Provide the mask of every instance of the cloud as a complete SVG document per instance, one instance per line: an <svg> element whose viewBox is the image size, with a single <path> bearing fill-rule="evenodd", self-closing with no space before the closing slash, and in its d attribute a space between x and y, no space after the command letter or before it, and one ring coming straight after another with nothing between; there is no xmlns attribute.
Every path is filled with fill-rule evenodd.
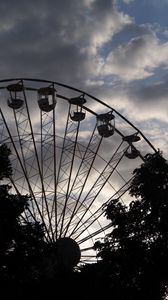
<svg viewBox="0 0 168 300"><path fill-rule="evenodd" d="M46 77L50 79L56 78L57 80L72 84L76 81L83 83L88 78L88 74L98 73L102 65L102 61L101 57L97 55L98 50L107 42L113 38L114 34L122 29L133 20L128 15L118 11L115 1L109 0L103 2L99 0L95 1L87 0L78 1L74 0L70 1L65 0L60 2L51 0L49 1L18 1L11 6L11 2L8 0L0 2L0 7L1 12L0 29L1 52L0 59L0 72L2 77L17 76Z"/></svg>
<svg viewBox="0 0 168 300"><path fill-rule="evenodd" d="M127 25L133 22L132 21L132 20L129 16L118 11L114 1L109 1L103 2L99 0L94 2L91 8L89 18L89 22L86 23L84 27L84 33L82 39L83 41L83 38L87 31L87 41L86 46L88 43L89 52L90 52L95 54L96 52L97 47L100 47L110 40L112 39L113 35L120 31L122 29ZM81 33L80 31L80 35L81 37ZM83 33L83 29L82 32Z"/></svg>
<svg viewBox="0 0 168 300"><path fill-rule="evenodd" d="M114 75L125 81L138 80L142 79L147 78L153 75L155 70L160 67L168 67L168 43L161 43L158 39L155 34L150 33L130 39L130 41L122 45L120 45L115 49L109 53L105 60L104 65L101 72L105 75Z"/></svg>
<svg viewBox="0 0 168 300"><path fill-rule="evenodd" d="M135 0L123 0L124 3L128 4L134 1Z"/></svg>
<svg viewBox="0 0 168 300"><path fill-rule="evenodd" d="M166 88L167 82L166 78L161 79L157 72L166 72L168 57L168 44L158 39L163 27L157 28L149 24L138 25L135 20L117 6L117 1L108 0L104 1L100 0L68 0L56 1L52 0L46 1L13 1L12 5L10 0L0 2L1 17L0 22L0 40L1 44L0 63L0 79L12 77L24 77L39 78L57 81L82 89L113 106L133 121L156 117L166 119L166 110L162 108L167 106L167 93ZM151 78L151 82L147 85L143 80ZM164 27L163 33L166 34L167 27ZM96 110L98 105L93 104ZM141 114L138 113L141 108Z"/></svg>

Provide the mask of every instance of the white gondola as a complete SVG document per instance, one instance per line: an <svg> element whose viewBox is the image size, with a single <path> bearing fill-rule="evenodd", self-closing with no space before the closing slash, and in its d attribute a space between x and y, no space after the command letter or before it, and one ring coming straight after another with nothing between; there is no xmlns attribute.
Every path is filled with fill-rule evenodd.
<svg viewBox="0 0 168 300"><path fill-rule="evenodd" d="M38 89L38 104L40 109L45 112L49 112L53 110L55 108L56 104L56 92L55 88L51 87L46 87Z"/></svg>
<svg viewBox="0 0 168 300"><path fill-rule="evenodd" d="M125 156L130 159L134 159L138 157L140 153L132 144L125 152Z"/></svg>
<svg viewBox="0 0 168 300"><path fill-rule="evenodd" d="M113 135L115 130L115 116L111 113L113 112L108 112L110 113L101 114L97 116L97 129L99 133L102 137L109 137Z"/></svg>
<svg viewBox="0 0 168 300"><path fill-rule="evenodd" d="M24 100L19 98L9 98L8 101L8 106L13 109L19 109L23 106L24 102Z"/></svg>
<svg viewBox="0 0 168 300"><path fill-rule="evenodd" d="M125 141L129 143L130 147L126 150L124 154L125 154L126 157L130 159L134 159L138 157L140 153L132 144L133 143L140 141L140 137L136 134L138 133L136 133L126 136L123 137L123 141Z"/></svg>
<svg viewBox="0 0 168 300"><path fill-rule="evenodd" d="M135 134L133 134L126 136L123 137L123 141L128 141L126 142L131 143L140 141L140 138L137 134L136 132Z"/></svg>
<svg viewBox="0 0 168 300"><path fill-rule="evenodd" d="M9 91L10 95L10 97L7 102L9 107L15 110L15 109L19 109L23 106L24 102L24 101L20 95L23 91L23 85L18 83L16 84L12 84L7 86L7 90Z"/></svg>
<svg viewBox="0 0 168 300"><path fill-rule="evenodd" d="M81 111L74 111L70 114L70 118L74 121L78 121L77 122L81 121L85 119L85 113Z"/></svg>
<svg viewBox="0 0 168 300"><path fill-rule="evenodd" d="M69 101L71 103L69 104L76 105L76 111L72 111L70 114L71 121L72 120L78 122L79 122L85 119L85 112L81 111L83 110L82 107L85 102L86 104L86 99L84 98L84 94L83 94L78 97L71 98Z"/></svg>

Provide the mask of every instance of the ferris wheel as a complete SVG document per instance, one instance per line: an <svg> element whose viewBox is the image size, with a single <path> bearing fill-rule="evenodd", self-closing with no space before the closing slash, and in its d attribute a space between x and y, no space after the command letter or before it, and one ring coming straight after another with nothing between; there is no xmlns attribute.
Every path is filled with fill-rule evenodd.
<svg viewBox="0 0 168 300"><path fill-rule="evenodd" d="M80 263L96 261L96 254L93 246L97 239L104 237L110 230L111 225L104 215L103 207L113 199L119 198L125 203L129 202L128 188L133 175L133 170L142 163L146 154L157 151L154 147L139 129L135 126L120 113L105 102L85 92L70 86L56 82L45 80L25 78L16 78L12 79L5 79L0 81L0 144L5 143L11 150L11 159L13 174L9 179L12 187L12 192L22 194L29 194L31 199L28 207L22 216L25 222L36 221L44 225L46 242L59 245L60 257L66 263L74 266Z"/></svg>

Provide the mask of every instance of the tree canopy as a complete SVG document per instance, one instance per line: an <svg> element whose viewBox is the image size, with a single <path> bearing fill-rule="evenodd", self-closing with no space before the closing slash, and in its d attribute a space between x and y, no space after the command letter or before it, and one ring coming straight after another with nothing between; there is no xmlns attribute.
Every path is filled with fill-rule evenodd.
<svg viewBox="0 0 168 300"><path fill-rule="evenodd" d="M134 170L134 176L129 189L130 201L128 205L122 203L120 199L113 199L104 209L105 216L110 220L112 225L110 233L102 240L96 242L94 246L98 253L99 262L81 267L81 272L77 273L71 272L65 272L52 269L51 273L47 271L51 260L48 257L49 253L55 251L52 245L45 243L43 225L36 222L25 222L21 217L24 210L28 209L28 201L32 201L28 195L12 194L10 185L4 183L4 179L12 177L12 170L10 160L10 150L4 145L0 145L0 178L1 182L0 187L0 277L1 283L4 287L8 286L13 287L12 292L17 290L17 296L23 297L25 292L35 288L37 298L44 294L50 296L53 294L55 288L67 297L69 293L75 298L75 292L76 287L83 289L82 296L85 300L96 296L106 296L118 300L159 300L163 299L166 289L168 280L168 163L159 150L157 153L145 155L144 161L140 167Z"/></svg>
<svg viewBox="0 0 168 300"><path fill-rule="evenodd" d="M111 233L107 235L103 241L99 241L94 245L98 251L98 255L101 259L97 265L84 267L85 273L94 272L98 287L102 284L104 290L114 296L114 299L144 299L148 300L161 299L164 295L168 278L168 164L159 150L157 153L146 155L144 161L140 167L134 170L134 176L130 186L129 193L133 200L128 205L124 205L118 198L113 200L105 207L105 215L111 221L112 227Z"/></svg>
<svg viewBox="0 0 168 300"><path fill-rule="evenodd" d="M29 195L22 195L18 193L14 194L11 190L10 184L6 184L7 177L9 182L12 175L12 169L10 161L10 156L11 152L5 144L2 145L0 145L0 228L0 274L1 292L6 298L11 297L19 299L40 299L44 297L50 297L57 292L57 296L61 292L63 296L74 295L74 284L76 284L78 280L78 274L71 271L65 271L59 268L57 263L55 267L57 251L55 244L46 241L43 225L35 221L30 221L25 219L23 213L27 211L29 207L28 202L32 200ZM53 260L55 260L53 266Z"/></svg>
<svg viewBox="0 0 168 300"><path fill-rule="evenodd" d="M44 249L45 242L44 241L44 233L42 225L36 222L25 222L22 218L22 212L28 208L28 201L31 198L27 195L15 194L11 193L11 185L4 183L6 178L10 179L12 175L12 169L9 156L11 152L5 144L0 145L0 178L1 182L0 189L0 281L5 294L11 293L21 297L26 285L31 283L39 278L39 255Z"/></svg>

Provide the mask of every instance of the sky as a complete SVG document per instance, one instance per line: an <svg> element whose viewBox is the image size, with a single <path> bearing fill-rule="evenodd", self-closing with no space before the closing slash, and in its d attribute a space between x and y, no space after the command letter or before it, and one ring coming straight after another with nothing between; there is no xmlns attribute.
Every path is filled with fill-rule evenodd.
<svg viewBox="0 0 168 300"><path fill-rule="evenodd" d="M58 82L79 89L108 104L121 114L137 127L157 149L162 150L164 155L168 160L168 34L168 23L167 18L168 0L39 0L0 0L0 80L12 78L24 78L41 79ZM122 177L117 173L111 178L92 209L96 209L102 205L102 200L108 200L114 192L113 184L118 191L127 175L140 163L125 157L117 167ZM100 157L96 158L93 172L89 178L89 184L83 194L87 194L87 188L91 190L96 181L95 173L98 177L106 161L110 161L109 166L113 168L111 157L120 142L121 138L114 134L111 138L104 140L99 150ZM92 132L96 116L92 115L94 121L87 116L86 121L82 123L80 132L84 142L88 143L88 137ZM60 122L56 122L57 128L61 131L65 124L63 116L67 114L66 105L62 101L57 109ZM40 126L34 106L39 111L37 100L33 102L31 97L31 119L36 130ZM8 113L9 107L7 107L6 102L1 101L1 106L5 105L3 109L8 114L6 119L13 133L13 120ZM117 128L130 129L130 127L120 121L116 121ZM98 107L93 100L93 103L87 103L95 112ZM25 152L32 155L29 142ZM109 169L107 168L101 179L102 181L107 176ZM52 152L48 151L50 160L53 161ZM30 166L31 172L35 170L33 162ZM24 133L24 125L19 130ZM35 187L39 179L38 172ZM46 177L44 181L49 177L46 170ZM51 176L53 179L53 170L51 170ZM16 170L19 175L17 163ZM20 178L18 174L18 187Z"/></svg>
<svg viewBox="0 0 168 300"><path fill-rule="evenodd" d="M44 79L54 81L80 89L108 104L133 123L149 140L155 148L163 151L164 156L168 159L168 34L168 22L167 18L168 6L168 0L42 0L0 0L0 80L19 77ZM106 158L107 162L119 143L118 137L114 135L111 139L106 139L101 149L102 160L98 158L94 171L89 178L89 184L83 194L86 194L96 181L95 173L98 175ZM112 194L114 183L117 191L123 183L120 176L115 173L92 207L92 212L102 205L102 200L107 201ZM126 178L128 171L132 172L139 162L123 159L117 170ZM84 140L88 141L87 132L92 130L92 122L86 118L85 129L80 133L85 135ZM31 116L35 124L37 116L32 107ZM58 127L65 123L63 117L57 124ZM60 108L59 115L63 115L64 105ZM105 174L107 176L109 168ZM119 126L123 125L116 122Z"/></svg>
<svg viewBox="0 0 168 300"><path fill-rule="evenodd" d="M0 0L0 7L0 79L20 77L26 77L46 79L63 83L83 90L109 104L121 113L140 129L155 146L163 151L164 155L168 157L167 143L168 139L168 25L167 17L168 0L48 0L31 0L27 1L21 0Z"/></svg>

